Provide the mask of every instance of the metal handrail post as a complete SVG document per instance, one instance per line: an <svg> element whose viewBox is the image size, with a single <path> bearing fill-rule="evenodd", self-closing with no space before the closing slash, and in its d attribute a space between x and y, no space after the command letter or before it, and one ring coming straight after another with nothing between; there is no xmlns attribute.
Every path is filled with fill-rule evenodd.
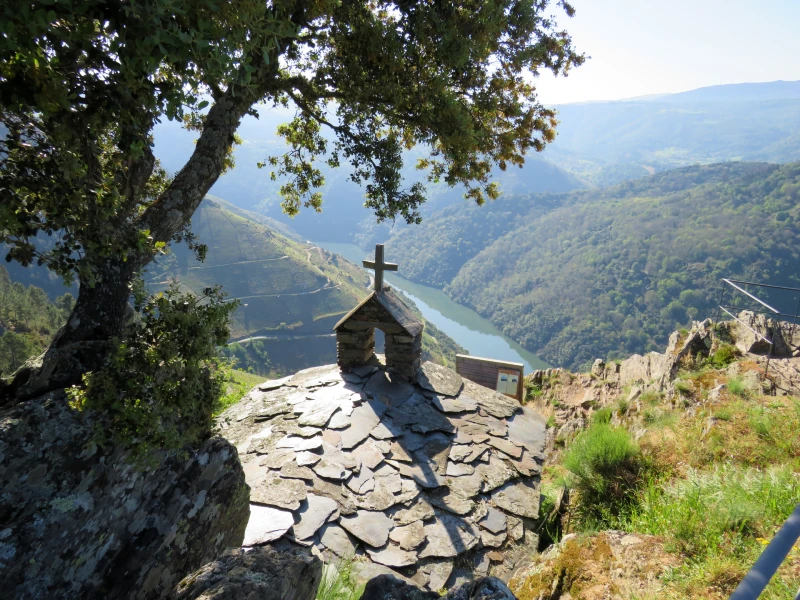
<svg viewBox="0 0 800 600"><path fill-rule="evenodd" d="M772 577L783 562L800 536L800 504L798 504L794 511L764 550L756 562L730 597L730 600L756 600L769 582Z"/></svg>

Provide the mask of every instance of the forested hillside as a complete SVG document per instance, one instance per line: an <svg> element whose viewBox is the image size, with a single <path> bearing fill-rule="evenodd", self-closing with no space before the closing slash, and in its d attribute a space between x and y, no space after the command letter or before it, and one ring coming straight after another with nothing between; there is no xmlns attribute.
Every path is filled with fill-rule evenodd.
<svg viewBox="0 0 800 600"><path fill-rule="evenodd" d="M52 302L41 288L12 281L5 267L0 266L0 377L11 374L29 358L43 351L71 312L74 302L73 296L67 292Z"/></svg>
<svg viewBox="0 0 800 600"><path fill-rule="evenodd" d="M442 285L451 272L458 272L444 288L453 298L474 308L519 342L550 363L577 368L597 357L614 357L655 349L664 344L668 333L695 318L710 316L721 276L737 276L768 283L800 284L799 212L800 188L800 163L785 165L729 163L689 167L599 190L572 193L554 197L523 197L494 204L485 214L478 209L442 214L436 239L422 227L418 237L407 232L393 240L393 253L406 268L401 274L426 283ZM421 254L419 243L439 250L439 264L410 260L415 251ZM510 224L506 233L494 221Z"/></svg>

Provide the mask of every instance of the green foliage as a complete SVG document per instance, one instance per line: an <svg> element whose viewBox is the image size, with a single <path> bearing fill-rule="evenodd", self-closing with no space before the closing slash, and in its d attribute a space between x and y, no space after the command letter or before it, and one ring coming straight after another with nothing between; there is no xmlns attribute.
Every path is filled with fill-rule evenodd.
<svg viewBox="0 0 800 600"><path fill-rule="evenodd" d="M42 289L32 285L27 286L12 282L5 267L0 266L0 377L10 375L30 358L42 352L50 342L57 331L67 319L74 305L74 298L68 293L51 302Z"/></svg>
<svg viewBox="0 0 800 600"><path fill-rule="evenodd" d="M98 411L102 423L97 430L97 441L102 444L113 442L127 446L138 456L143 457L152 448L175 449L198 443L210 434L213 413L225 391L229 370L217 357L217 347L227 341L229 316L236 306L236 302L226 302L223 293L217 288L209 288L200 296L180 293L175 286L150 298L137 298L141 318L130 325L125 338L117 341L102 370L84 375L83 386L70 389L71 403L76 409Z"/></svg>
<svg viewBox="0 0 800 600"><path fill-rule="evenodd" d="M748 391L740 377L730 377L727 381L727 388L730 393L736 396L741 397L745 397L748 395Z"/></svg>
<svg viewBox="0 0 800 600"><path fill-rule="evenodd" d="M613 415L611 409L607 407L604 407L594 412L591 416L591 423L594 424L601 425L605 424L606 425L610 424Z"/></svg>
<svg viewBox="0 0 800 600"><path fill-rule="evenodd" d="M329 563L324 566L322 580L317 591L316 600L358 600L362 596L365 585L364 583L359 584L353 576L353 559L341 561L335 564Z"/></svg>
<svg viewBox="0 0 800 600"><path fill-rule="evenodd" d="M599 356L613 359L663 349L671 332L694 319L711 315L717 300L713 297L722 276L800 287L800 250L795 242L800 236L800 163L781 165L727 163L718 165L688 167L611 187L559 195L504 197L487 208L450 208L441 211L420 227L404 229L390 240L391 253L403 267L404 277L443 288L455 300L477 310L523 346L551 364L581 370ZM774 216L787 211L793 220L779 223Z"/></svg>
<svg viewBox="0 0 800 600"><path fill-rule="evenodd" d="M553 18L544 18L548 2L478 2L413 5L346 3L331 0L276 5L256 0L132 0L118 9L98 0L79 3L32 2L0 9L0 109L7 132L0 141L0 184L6 195L0 209L0 239L10 245L9 257L26 265L39 261L67 278L77 272L83 281L102 277L104 259L134 254L145 263L177 234L207 189L230 164L238 121L258 102L296 108L297 116L279 129L289 151L266 159L281 180L286 212L295 213L302 204L318 209L323 181L317 163L324 159L330 167L349 161L352 181L365 184L367 203L379 219L419 220L418 206L425 198L423 186L402 187L402 151L418 144L429 150L419 166L427 170L431 180L467 186L467 196L479 202L497 195L488 175L492 166L520 165L528 151L540 151L554 138L555 112L539 103L534 88L521 72L564 74L584 60ZM201 134L194 160L204 162L203 181L177 177L170 181L152 157L153 125L167 118ZM39 232L59 232L58 242L45 254L30 241ZM169 207L183 217L167 219L162 199L181 199ZM325 126L335 134L331 149L321 130ZM568 15L574 12L565 0L560 0Z"/></svg>
<svg viewBox="0 0 800 600"><path fill-rule="evenodd" d="M694 389L691 384L685 381L679 380L674 381L674 388L680 395L685 396L691 395L693 393Z"/></svg>
<svg viewBox="0 0 800 600"><path fill-rule="evenodd" d="M678 585L687 588L706 589L715 574L715 566L722 562L728 562L734 571L733 582L728 582L728 594L757 558L766 543L794 509L800 496L800 476L789 467L773 467L766 470L747 469L723 465L710 470L691 470L686 477L668 485L656 478L651 479L639 495L639 501L621 521L612 525L629 531L666 537L668 547L685 555L688 560L671 576ZM796 592L796 582L792 588L789 579L778 574L763 597L776 599L789 597Z"/></svg>
<svg viewBox="0 0 800 600"><path fill-rule="evenodd" d="M736 348L736 347L731 344L723 344L717 349L711 357L709 357L708 363L715 368L724 368L736 361L740 354Z"/></svg>
<svg viewBox="0 0 800 600"><path fill-rule="evenodd" d="M617 516L626 510L632 499L632 495L640 481L643 468L642 456L636 443L625 428L616 428L604 423L594 423L589 429L579 434L568 448L563 460L564 467L570 471L574 478L574 486L580 495L580 508L584 522L605 522L613 516Z"/></svg>

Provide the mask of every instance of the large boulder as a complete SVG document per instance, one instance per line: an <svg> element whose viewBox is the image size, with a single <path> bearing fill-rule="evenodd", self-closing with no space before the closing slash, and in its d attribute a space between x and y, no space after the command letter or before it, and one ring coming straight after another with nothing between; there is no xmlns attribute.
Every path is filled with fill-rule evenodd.
<svg viewBox="0 0 800 600"><path fill-rule="evenodd" d="M174 600L242 600L254 598L261 600L314 600L322 577L322 561L301 550L287 551L277 551L269 547L259 547L251 550L239 549L230 549L221 557L183 579L174 590Z"/></svg>
<svg viewBox="0 0 800 600"><path fill-rule="evenodd" d="M793 355L800 339L798 328L791 323L774 321L763 314L757 314L750 311L742 311L737 316L738 321L730 321L730 335L737 349L744 354L754 354L763 355L770 354L774 357L789 357ZM772 341L773 345L770 353L770 345L767 340Z"/></svg>
<svg viewBox="0 0 800 600"><path fill-rule="evenodd" d="M162 453L148 466L134 466L126 453L114 446L100 448L91 441L96 422L90 415L71 409L62 390L4 409L0 414L0 578L5 598L119 598L146 599L166 597L185 575L215 558L227 547L241 545L249 515L249 491L235 448L219 436L210 438L197 451Z"/></svg>

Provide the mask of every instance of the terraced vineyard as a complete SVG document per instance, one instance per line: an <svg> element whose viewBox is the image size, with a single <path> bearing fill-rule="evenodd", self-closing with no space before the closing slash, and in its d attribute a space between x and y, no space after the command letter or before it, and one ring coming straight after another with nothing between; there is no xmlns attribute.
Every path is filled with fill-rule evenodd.
<svg viewBox="0 0 800 600"><path fill-rule="evenodd" d="M266 375L279 374L335 361L335 339L332 326L365 296L370 282L369 275L352 263L312 245L296 242L255 221L227 210L224 202L206 199L192 219L192 231L207 248L206 261L200 262L185 244L176 245L169 254L156 260L149 270L147 279L152 289L166 288L175 279L182 287L197 291L216 285L222 285L231 298L241 301L231 323L231 345L225 352L237 358L239 367ZM447 364L461 348L429 324L425 324L431 335L426 336L429 359Z"/></svg>
<svg viewBox="0 0 800 600"><path fill-rule="evenodd" d="M231 297L240 300L241 305L234 315L231 334L233 341L251 337L285 334L329 334L337 319L358 302L369 282L368 275L350 263L336 260L315 248L294 242L262 225L229 212L213 201L206 200L193 218L193 231L208 248L206 260L200 263L186 246L180 245L154 269L153 284L165 287L173 277L183 286L195 290L221 284Z"/></svg>

